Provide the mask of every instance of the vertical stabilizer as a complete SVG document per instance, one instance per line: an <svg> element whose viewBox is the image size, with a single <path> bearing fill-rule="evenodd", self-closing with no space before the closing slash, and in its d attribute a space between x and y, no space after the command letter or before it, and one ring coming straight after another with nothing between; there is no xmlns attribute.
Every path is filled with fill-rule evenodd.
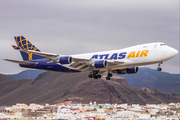
<svg viewBox="0 0 180 120"><path fill-rule="evenodd" d="M22 36L16 36L14 37L17 45L20 49L28 50L37 51L41 51L31 43L25 38ZM35 55L31 53L26 52L22 52L20 51L22 57L24 61L31 60L40 59L44 58L44 57L37 55Z"/></svg>

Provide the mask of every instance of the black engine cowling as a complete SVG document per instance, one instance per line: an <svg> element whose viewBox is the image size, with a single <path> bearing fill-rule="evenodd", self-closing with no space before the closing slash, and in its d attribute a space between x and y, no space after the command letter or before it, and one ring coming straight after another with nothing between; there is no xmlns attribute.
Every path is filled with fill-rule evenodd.
<svg viewBox="0 0 180 120"><path fill-rule="evenodd" d="M68 56L63 56L65 57L60 57L59 59L59 63L62 64L68 64L72 63L72 57Z"/></svg>
<svg viewBox="0 0 180 120"><path fill-rule="evenodd" d="M98 60L100 61L95 61L92 65L93 67L98 68L104 68L108 66L108 64L106 60Z"/></svg>
<svg viewBox="0 0 180 120"><path fill-rule="evenodd" d="M118 69L113 71L113 73L122 74L134 74L139 72L139 68L137 67L130 67L132 68L121 69L123 70Z"/></svg>

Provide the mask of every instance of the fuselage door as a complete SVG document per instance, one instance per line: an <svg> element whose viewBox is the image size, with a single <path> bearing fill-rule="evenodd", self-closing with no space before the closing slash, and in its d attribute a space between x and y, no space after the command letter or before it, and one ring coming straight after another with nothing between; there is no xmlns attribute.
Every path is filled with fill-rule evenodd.
<svg viewBox="0 0 180 120"><path fill-rule="evenodd" d="M157 44L156 45L155 43L154 48L157 48Z"/></svg>

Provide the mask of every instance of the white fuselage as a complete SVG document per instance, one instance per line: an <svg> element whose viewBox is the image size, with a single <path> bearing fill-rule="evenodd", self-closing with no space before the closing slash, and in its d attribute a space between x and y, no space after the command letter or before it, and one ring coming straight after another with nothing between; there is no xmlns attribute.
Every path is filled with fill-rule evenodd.
<svg viewBox="0 0 180 120"><path fill-rule="evenodd" d="M73 57L90 59L91 58L95 60L101 60L117 61L124 62L119 64L108 66L107 67L103 69L103 71L109 69L113 70L116 69L123 69L129 67L146 65L153 64L161 62L168 60L172 58L178 54L178 51L168 46L163 43L159 42L160 43L152 43L139 45L130 47L123 49L107 51L97 52L83 54L71 55ZM102 68L94 68L94 70L102 70Z"/></svg>

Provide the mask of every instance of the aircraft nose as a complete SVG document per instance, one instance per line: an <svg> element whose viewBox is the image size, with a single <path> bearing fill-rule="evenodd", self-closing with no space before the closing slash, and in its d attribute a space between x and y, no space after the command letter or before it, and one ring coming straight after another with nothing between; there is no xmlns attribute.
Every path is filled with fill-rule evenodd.
<svg viewBox="0 0 180 120"><path fill-rule="evenodd" d="M178 54L178 51L176 49L172 48L171 47L169 52L173 58L174 57Z"/></svg>
<svg viewBox="0 0 180 120"><path fill-rule="evenodd" d="M163 52L164 58L168 60L169 59L173 58L174 57L178 54L178 51L175 49L171 47L167 46L168 47L164 47Z"/></svg>
<svg viewBox="0 0 180 120"><path fill-rule="evenodd" d="M172 51L172 55L175 56L178 54L178 51L175 49L170 50Z"/></svg>

